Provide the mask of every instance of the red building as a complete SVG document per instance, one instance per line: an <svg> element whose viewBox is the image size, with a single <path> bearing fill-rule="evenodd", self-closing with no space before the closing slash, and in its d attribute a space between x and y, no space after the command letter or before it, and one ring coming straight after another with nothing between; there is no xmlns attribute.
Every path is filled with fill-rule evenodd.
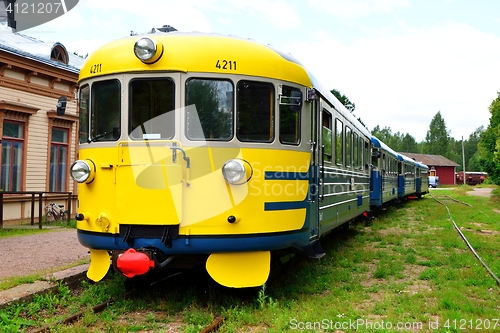
<svg viewBox="0 0 500 333"><path fill-rule="evenodd" d="M456 176L455 178L456 167L460 165L440 155L419 154L411 153L400 153L426 165L429 167L429 176L439 176L440 184L443 185L456 185Z"/></svg>

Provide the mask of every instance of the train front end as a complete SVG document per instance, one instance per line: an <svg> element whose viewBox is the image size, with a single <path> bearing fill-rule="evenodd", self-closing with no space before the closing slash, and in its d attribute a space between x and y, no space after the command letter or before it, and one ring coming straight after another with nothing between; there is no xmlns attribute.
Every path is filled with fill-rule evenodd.
<svg viewBox="0 0 500 333"><path fill-rule="evenodd" d="M91 263L87 276L97 282L105 276L111 264L129 278L194 259L203 261L211 277L219 283L229 287L248 287L262 285L268 278L272 251L293 247L305 249L309 246L310 233L308 224L311 153L308 137L310 129L304 93L310 82L307 74L300 65L283 57L272 49L248 40L212 35L171 33L127 38L105 46L89 56L80 74L80 141L79 158L71 167L71 177L79 183L77 222L79 242L90 249Z"/></svg>

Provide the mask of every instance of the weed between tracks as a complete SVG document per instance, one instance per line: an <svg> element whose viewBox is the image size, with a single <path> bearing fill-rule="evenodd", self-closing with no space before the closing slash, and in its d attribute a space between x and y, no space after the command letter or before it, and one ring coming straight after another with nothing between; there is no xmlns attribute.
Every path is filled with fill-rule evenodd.
<svg viewBox="0 0 500 333"><path fill-rule="evenodd" d="M54 326L50 332L199 332L221 314L225 320L218 332L297 332L466 332L500 330L500 287L470 252L452 225L445 208L428 196L389 209L369 223L356 224L345 233L332 235L321 241L327 256L317 263L301 258L264 288L240 290L222 288L215 284L203 273L193 272L166 280L152 288L119 300L99 314L92 313L90 307L110 298L124 294L123 279L115 275L99 284L84 283L80 293L74 294L61 285L58 294L37 297L32 303L15 306L0 311L0 332L27 331L81 310L88 309L80 320L69 326ZM466 195L461 189L433 191L433 195L449 195L474 206L470 207L453 202L447 202L454 220L482 258L496 274L500 276L500 218L498 201Z"/></svg>

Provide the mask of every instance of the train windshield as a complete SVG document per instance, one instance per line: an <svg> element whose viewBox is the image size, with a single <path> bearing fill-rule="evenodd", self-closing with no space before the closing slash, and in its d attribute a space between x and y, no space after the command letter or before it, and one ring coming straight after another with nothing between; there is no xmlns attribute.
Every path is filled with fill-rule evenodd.
<svg viewBox="0 0 500 333"><path fill-rule="evenodd" d="M88 142L105 141L117 141L120 136L120 123L121 96L120 89L121 85L118 80L107 80L94 83L91 89L91 95L90 120L90 134L87 140Z"/></svg>
<svg viewBox="0 0 500 333"><path fill-rule="evenodd" d="M230 81L223 80L201 79L192 79L186 82L186 136L192 140L221 140L225 141L230 140L233 136L233 102L234 88Z"/></svg>
<svg viewBox="0 0 500 333"><path fill-rule="evenodd" d="M131 81L129 88L130 103L129 106L129 134L132 139L173 139L175 132L175 117L174 113L175 103L175 85L171 78L159 78L157 79L135 79Z"/></svg>

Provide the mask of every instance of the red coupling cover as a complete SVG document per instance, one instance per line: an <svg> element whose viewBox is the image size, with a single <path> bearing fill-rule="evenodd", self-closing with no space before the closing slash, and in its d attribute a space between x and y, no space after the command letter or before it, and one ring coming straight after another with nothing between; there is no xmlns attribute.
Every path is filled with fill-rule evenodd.
<svg viewBox="0 0 500 333"><path fill-rule="evenodd" d="M127 249L123 254L118 257L117 262L117 267L122 273L122 274L128 278L131 278L137 275L142 275L148 272L152 266L154 268L154 261L149 258L145 253L138 252L134 249Z"/></svg>

